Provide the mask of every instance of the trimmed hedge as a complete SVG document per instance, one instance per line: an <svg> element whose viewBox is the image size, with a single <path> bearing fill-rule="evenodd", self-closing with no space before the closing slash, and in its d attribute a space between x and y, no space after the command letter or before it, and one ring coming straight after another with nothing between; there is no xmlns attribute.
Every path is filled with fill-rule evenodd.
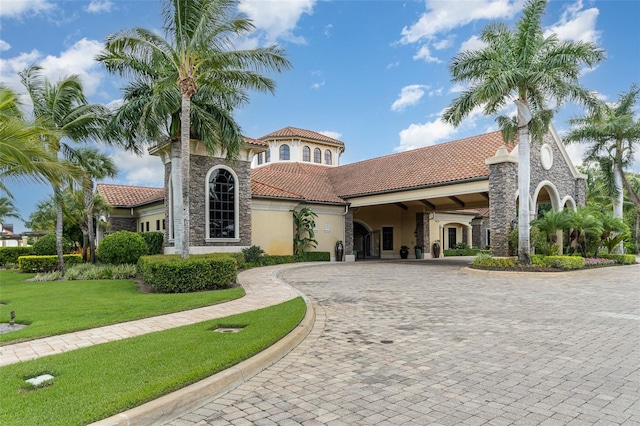
<svg viewBox="0 0 640 426"><path fill-rule="evenodd" d="M601 258L614 260L617 264L628 265L636 263L636 256L632 254L599 254L598 257Z"/></svg>
<svg viewBox="0 0 640 426"><path fill-rule="evenodd" d="M330 261L330 252L304 252L304 255L264 255L259 259L258 266L265 266L281 264L301 262Z"/></svg>
<svg viewBox="0 0 640 426"><path fill-rule="evenodd" d="M119 231L108 235L100 242L98 250L98 261L110 264L133 264L137 263L140 257L149 254L149 249L147 244L141 234L129 231Z"/></svg>
<svg viewBox="0 0 640 426"><path fill-rule="evenodd" d="M164 237L164 233L160 232L145 232L141 234L146 243L148 247L148 254L152 255L163 254Z"/></svg>
<svg viewBox="0 0 640 426"><path fill-rule="evenodd" d="M443 250L443 256L447 257L448 256L475 256L480 253L490 253L490 250L482 250L475 248L465 248L461 249L449 249Z"/></svg>
<svg viewBox="0 0 640 426"><path fill-rule="evenodd" d="M58 266L58 259L57 255L47 255L43 256L35 255L31 255L27 256L22 256L18 257L18 261L19 269L23 272L49 272L57 270ZM65 266L69 266L82 263L82 255L76 254L70 254L68 255L63 255Z"/></svg>
<svg viewBox="0 0 640 426"><path fill-rule="evenodd" d="M29 246L24 246L22 247L0 247L0 265L5 266L10 264L14 265L18 263L18 258L21 256L28 256L33 254L33 247Z"/></svg>
<svg viewBox="0 0 640 426"><path fill-rule="evenodd" d="M216 253L203 255L192 255L187 259L182 259L180 255L166 255L144 256L140 257L138 265L143 281L152 287L155 292L166 293L182 293L229 288L236 284L237 278L237 262L234 257L224 253Z"/></svg>
<svg viewBox="0 0 640 426"><path fill-rule="evenodd" d="M482 257L478 257L473 260L472 265L476 267L485 268L508 269L517 267L517 258L512 257L504 258Z"/></svg>
<svg viewBox="0 0 640 426"><path fill-rule="evenodd" d="M580 269L584 267L585 262L584 258L577 256L563 256L558 255L554 256L548 256L543 259L546 265L550 267L557 268L565 270L569 270Z"/></svg>

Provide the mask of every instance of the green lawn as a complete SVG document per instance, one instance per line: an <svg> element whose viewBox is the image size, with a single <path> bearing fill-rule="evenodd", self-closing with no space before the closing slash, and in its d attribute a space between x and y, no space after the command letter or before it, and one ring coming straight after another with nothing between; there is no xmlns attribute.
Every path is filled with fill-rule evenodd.
<svg viewBox="0 0 640 426"><path fill-rule="evenodd" d="M16 323L29 324L24 329L0 335L0 345L7 343L53 335L190 309L216 304L244 296L244 290L240 288L193 293L167 294L152 294L139 292L134 282L130 280L58 281L48 282L25 282L34 274L25 274L12 270L0 270L0 322L9 323L11 310L16 312Z"/></svg>
<svg viewBox="0 0 640 426"><path fill-rule="evenodd" d="M305 313L306 307L302 299L298 298L279 305L243 314L99 345L7 366L0 368L0 425L82 425L110 416L154 399L214 374L250 357L276 342L299 324ZM55 377L48 386L35 389L23 381L41 374L50 374ZM216 333L211 329L230 326L245 326L239 333Z"/></svg>

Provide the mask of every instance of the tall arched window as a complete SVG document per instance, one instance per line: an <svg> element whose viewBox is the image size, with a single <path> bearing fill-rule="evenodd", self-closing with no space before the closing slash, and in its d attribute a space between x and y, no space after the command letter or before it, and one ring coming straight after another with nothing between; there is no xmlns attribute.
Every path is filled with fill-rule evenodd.
<svg viewBox="0 0 640 426"><path fill-rule="evenodd" d="M317 163L321 163L321 151L319 148L315 148L314 151L314 162Z"/></svg>
<svg viewBox="0 0 640 426"><path fill-rule="evenodd" d="M259 165L263 164L263 154L262 152L257 155L257 164Z"/></svg>
<svg viewBox="0 0 640 426"><path fill-rule="evenodd" d="M270 161L270 151L271 153L270 149L267 149L266 153L265 151L265 163L269 163Z"/></svg>
<svg viewBox="0 0 640 426"><path fill-rule="evenodd" d="M208 174L208 178L207 182L208 186L208 209L207 216L208 238L237 238L237 215L238 209L237 207L238 197L235 173L228 169L219 167L211 170Z"/></svg>
<svg viewBox="0 0 640 426"><path fill-rule="evenodd" d="M304 146L303 149L303 161L308 162L310 162L310 149L308 146Z"/></svg>
<svg viewBox="0 0 640 426"><path fill-rule="evenodd" d="M326 151L325 149L325 164L330 165L332 164L332 156L331 151L327 149Z"/></svg>
<svg viewBox="0 0 640 426"><path fill-rule="evenodd" d="M286 160L286 161L290 160L290 150L288 145L284 144L280 146L279 152L279 156L281 161Z"/></svg>

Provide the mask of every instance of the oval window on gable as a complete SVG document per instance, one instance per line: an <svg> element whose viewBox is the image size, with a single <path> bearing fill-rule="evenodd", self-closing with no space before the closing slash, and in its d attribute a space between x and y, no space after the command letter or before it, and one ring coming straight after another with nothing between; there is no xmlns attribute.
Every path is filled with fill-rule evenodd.
<svg viewBox="0 0 640 426"><path fill-rule="evenodd" d="M282 145L281 145L279 150L280 160L282 161L286 161L290 160L290 150L288 145L284 144Z"/></svg>
<svg viewBox="0 0 640 426"><path fill-rule="evenodd" d="M236 238L236 184L234 176L230 171L222 168L214 169L210 174L208 184L208 216L209 238Z"/></svg>

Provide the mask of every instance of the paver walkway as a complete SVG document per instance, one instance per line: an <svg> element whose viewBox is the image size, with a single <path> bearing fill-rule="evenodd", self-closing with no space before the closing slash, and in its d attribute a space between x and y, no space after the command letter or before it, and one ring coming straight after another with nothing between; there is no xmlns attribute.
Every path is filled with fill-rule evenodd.
<svg viewBox="0 0 640 426"><path fill-rule="evenodd" d="M0 346L0 366L7 365L40 357L69 351L88 346L127 338L153 332L223 317L266 307L281 303L299 296L298 292L292 287L284 283L277 278L276 273L289 265L253 269L242 272L239 277L240 282L247 293L243 298L216 305L170 314L122 323L24 342L10 345Z"/></svg>
<svg viewBox="0 0 640 426"><path fill-rule="evenodd" d="M235 389L170 422L171 426L202 425L525 425L640 425L640 265L551 274L516 274L475 271L435 260L422 262L358 262L350 264L328 264L284 271L279 276L299 289L314 303L317 324L307 339L283 359Z"/></svg>

